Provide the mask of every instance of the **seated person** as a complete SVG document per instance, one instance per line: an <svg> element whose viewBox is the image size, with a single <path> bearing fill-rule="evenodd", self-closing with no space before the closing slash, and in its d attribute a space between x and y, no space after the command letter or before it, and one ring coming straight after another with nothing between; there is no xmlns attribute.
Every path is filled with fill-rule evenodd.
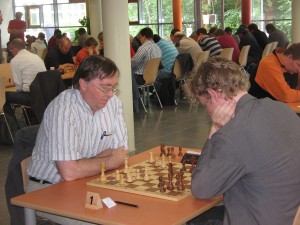
<svg viewBox="0 0 300 225"><path fill-rule="evenodd" d="M69 38L63 37L62 37L59 42L59 46L57 47L50 48L47 53L44 60L45 64L47 70L50 70L50 67L54 67L56 69L60 70L61 72L65 72L66 67L75 69L73 58L73 53L71 49L72 44Z"/></svg>
<svg viewBox="0 0 300 225"><path fill-rule="evenodd" d="M119 77L119 71L114 62L107 58L94 55L86 58L79 66L73 80L73 88L63 92L48 105L38 132L36 143L32 155L32 160L28 167L28 174L30 177L27 189L28 192L61 182L66 182L100 174L101 170L100 163L105 162L106 170L114 169L124 164L125 157L128 155L128 144L127 129L124 121L122 107L120 99L116 96ZM78 223L72 219L52 215L43 213L39 214L44 218L48 218L54 222L61 224L87 224L86 222Z"/></svg>
<svg viewBox="0 0 300 225"><path fill-rule="evenodd" d="M300 89L298 77L300 70L300 43L297 43L292 45L288 49L278 48L274 50L272 54L263 58L259 64L257 72L255 78L255 82L261 87L266 94L259 97L269 97L279 101L286 102L295 102L300 101Z"/></svg>
<svg viewBox="0 0 300 225"><path fill-rule="evenodd" d="M98 44L97 40L95 38L91 37L88 37L85 43L85 47L80 50L77 54L75 58L75 62L74 64L76 67L86 58L91 55L97 55L98 53L96 48Z"/></svg>
<svg viewBox="0 0 300 225"><path fill-rule="evenodd" d="M242 72L236 63L218 57L212 58L202 64L197 72L188 85L193 98L205 106L212 120L211 130L195 169L192 174L191 187L192 194L199 199L207 199L220 195L224 195L224 203L225 209L223 225L233 224L238 225L275 225L292 224L295 215L300 203L300 153L299 149L300 143L300 121L298 116L285 104L267 98L257 99L247 93L250 85L248 77Z"/></svg>
<svg viewBox="0 0 300 225"><path fill-rule="evenodd" d="M14 113L12 108L11 108L10 104L18 104L22 105L31 106L30 85L35 78L38 72L42 72L46 70L43 60L37 55L30 52L25 49L25 42L17 37L9 43L8 47L14 57L12 59L10 63L12 74L13 81L16 86L16 92L14 91L10 92L6 92L6 102L4 106L4 111L14 117ZM34 116L29 113L29 118L30 116L32 120ZM18 125L17 120L16 123Z"/></svg>

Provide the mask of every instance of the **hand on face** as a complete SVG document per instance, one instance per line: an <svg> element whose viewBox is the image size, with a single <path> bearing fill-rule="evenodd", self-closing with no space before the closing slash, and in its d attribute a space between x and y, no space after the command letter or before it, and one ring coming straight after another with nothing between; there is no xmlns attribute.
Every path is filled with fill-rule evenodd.
<svg viewBox="0 0 300 225"><path fill-rule="evenodd" d="M214 111L212 112L211 116L214 127L215 126L219 128L220 128L223 126L233 118L234 116L236 106L236 102L233 100L227 100L222 104L216 107Z"/></svg>

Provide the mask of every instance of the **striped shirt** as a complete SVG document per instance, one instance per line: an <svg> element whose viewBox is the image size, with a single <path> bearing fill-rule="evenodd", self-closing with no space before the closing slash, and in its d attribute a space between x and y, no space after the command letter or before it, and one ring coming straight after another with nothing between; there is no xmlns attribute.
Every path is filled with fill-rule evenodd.
<svg viewBox="0 0 300 225"><path fill-rule="evenodd" d="M211 50L210 51L210 57L213 56L220 55L222 48L218 41L215 37L211 37L207 36L203 38L203 39L198 42L203 51Z"/></svg>
<svg viewBox="0 0 300 225"><path fill-rule="evenodd" d="M132 59L132 70L134 74L144 75L143 74L144 70L147 63L149 59L154 58L162 57L162 53L159 47L155 44L153 40L149 40L145 42L144 41L143 45L138 48L138 50L135 55Z"/></svg>
<svg viewBox="0 0 300 225"><path fill-rule="evenodd" d="M32 161L29 166L27 171L29 175L38 179L46 180L52 183L58 183L63 179L58 172L55 161L59 161L76 160L93 157L105 150L110 148L114 149L123 146L128 150L128 144L127 129L124 121L122 107L119 97L113 96L104 108L99 110L93 114L90 108L77 89L68 89L62 93L50 103L45 112L44 117L40 126L35 146L32 155ZM107 136L103 136L104 132L113 135Z"/></svg>
<svg viewBox="0 0 300 225"><path fill-rule="evenodd" d="M175 46L172 42L168 40L160 39L160 41L156 43L161 50L162 52L162 57L161 62L166 72L171 73L172 71L175 60L178 54L178 52Z"/></svg>

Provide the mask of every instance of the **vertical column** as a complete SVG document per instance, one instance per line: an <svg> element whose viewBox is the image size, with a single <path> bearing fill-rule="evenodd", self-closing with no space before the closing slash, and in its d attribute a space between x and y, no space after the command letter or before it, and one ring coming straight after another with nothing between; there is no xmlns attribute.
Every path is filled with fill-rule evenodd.
<svg viewBox="0 0 300 225"><path fill-rule="evenodd" d="M293 43L299 43L300 41L300 29L299 24L297 27L297 20L299 23L300 17L300 1L298 0L292 0L292 25L291 30L292 28L291 41Z"/></svg>
<svg viewBox="0 0 300 225"><path fill-rule="evenodd" d="M181 0L172 0L173 17L173 26L181 31L182 31L182 4Z"/></svg>
<svg viewBox="0 0 300 225"><path fill-rule="evenodd" d="M242 12L242 24L243 24L247 25L251 23L251 0L242 0L242 6L241 4Z"/></svg>
<svg viewBox="0 0 300 225"><path fill-rule="evenodd" d="M102 0L102 10L103 30L103 34L105 46L105 56L112 59L117 65L120 71L120 79L119 84L120 94L119 96L123 104L124 114L126 124L128 129L129 145L130 151L135 150L134 135L133 107L132 94L131 71L130 46L129 33L128 8L128 0Z"/></svg>
<svg viewBox="0 0 300 225"><path fill-rule="evenodd" d="M89 2L90 3L86 6L90 8L86 10L89 10L90 26L90 31L92 36L96 38L100 31L102 31L102 20L101 13L100 13L102 10L101 4L101 0L88 0Z"/></svg>

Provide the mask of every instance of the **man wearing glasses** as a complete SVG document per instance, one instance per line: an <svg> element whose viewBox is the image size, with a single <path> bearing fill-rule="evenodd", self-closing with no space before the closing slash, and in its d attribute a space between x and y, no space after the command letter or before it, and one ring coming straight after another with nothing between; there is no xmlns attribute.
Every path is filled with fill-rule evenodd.
<svg viewBox="0 0 300 225"><path fill-rule="evenodd" d="M73 79L73 88L63 92L49 104L45 112L43 120L40 126L35 146L32 155L32 161L28 167L28 173L30 177L27 189L29 192L56 183L63 181L70 181L99 174L101 169L100 164L104 162L107 171L118 167L122 165L128 152L128 142L127 129L124 121L122 107L120 100L116 95L119 76L119 71L114 62L109 59L98 56L88 56L79 66ZM71 219L48 214L40 213L39 215L59 224L87 224L89 223L75 221Z"/></svg>

